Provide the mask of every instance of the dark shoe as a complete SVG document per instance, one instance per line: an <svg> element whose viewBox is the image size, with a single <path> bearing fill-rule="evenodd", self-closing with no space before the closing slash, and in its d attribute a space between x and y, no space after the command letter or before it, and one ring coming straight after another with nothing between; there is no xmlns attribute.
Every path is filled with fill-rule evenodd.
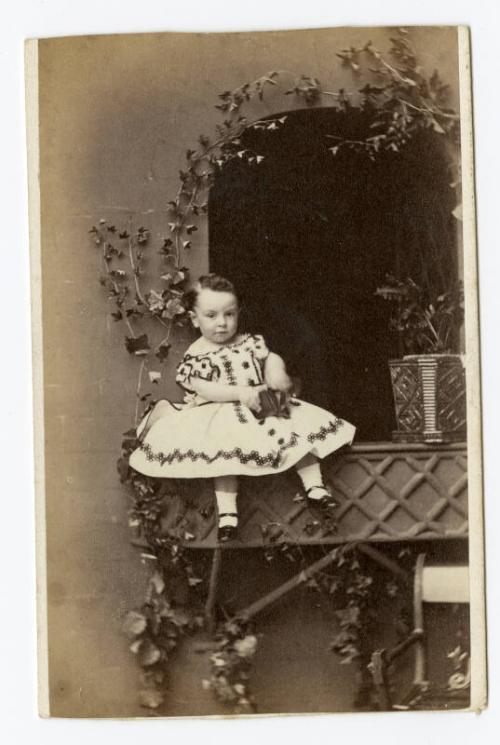
<svg viewBox="0 0 500 745"><path fill-rule="evenodd" d="M220 526L220 519L223 517L238 517L237 513L221 513L218 515L219 523L217 538L219 543L223 543L231 541L236 539L238 531L238 525L228 525Z"/></svg>
<svg viewBox="0 0 500 745"><path fill-rule="evenodd" d="M339 507L340 503L333 497L323 485L312 487L306 490L307 503L311 507L315 507L326 513L330 513ZM310 492L317 489L324 491L324 497L314 499L309 496Z"/></svg>

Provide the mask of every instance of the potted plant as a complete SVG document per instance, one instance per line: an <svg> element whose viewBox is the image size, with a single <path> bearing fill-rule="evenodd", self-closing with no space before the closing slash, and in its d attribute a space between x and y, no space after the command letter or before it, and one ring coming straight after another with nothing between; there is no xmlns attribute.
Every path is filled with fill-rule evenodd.
<svg viewBox="0 0 500 745"><path fill-rule="evenodd" d="M464 440L466 433L466 408L465 371L459 349L460 326L463 320L463 290L461 282L456 282L446 291L439 294L430 288L424 289L410 278L400 279L388 274L385 286L378 287L375 294L392 303L392 313L390 319L390 328L398 334L403 353L403 358L388 360L393 390L397 428L393 435L394 440L401 442L427 442L444 443Z"/></svg>

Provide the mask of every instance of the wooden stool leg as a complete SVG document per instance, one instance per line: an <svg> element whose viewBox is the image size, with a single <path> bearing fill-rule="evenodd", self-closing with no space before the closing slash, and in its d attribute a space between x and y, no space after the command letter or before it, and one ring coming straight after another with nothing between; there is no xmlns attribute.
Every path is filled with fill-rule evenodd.
<svg viewBox="0 0 500 745"><path fill-rule="evenodd" d="M205 605L205 610L204 614L206 627L210 636L215 632L215 606L217 597L218 581L220 570L222 552L220 546L217 546L214 550L213 554L210 578L209 583L208 593Z"/></svg>

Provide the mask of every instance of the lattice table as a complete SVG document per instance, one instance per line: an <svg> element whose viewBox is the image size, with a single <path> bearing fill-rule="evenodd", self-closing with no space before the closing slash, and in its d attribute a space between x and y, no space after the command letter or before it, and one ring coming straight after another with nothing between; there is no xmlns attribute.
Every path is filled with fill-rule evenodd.
<svg viewBox="0 0 500 745"><path fill-rule="evenodd" d="M335 560L335 548L341 544L353 544L374 560L396 574L405 575L399 566L373 545L399 541L421 541L466 538L468 533L467 466L466 444L431 445L378 442L357 444L323 461L323 475L342 504L336 513L337 531L333 532L311 512L298 489L298 480L293 471L278 476L241 479L238 499L239 519L239 540L221 546L217 544L213 489L212 482L203 480L190 483L185 495L165 498L164 531L173 530L184 539L186 546L195 549L214 549L209 591L205 610L208 627L213 629L219 571L222 554L231 549L261 548L269 544L271 535L274 543L284 542L314 545L332 545L328 553L282 585L241 611L247 618L261 611Z"/></svg>
<svg viewBox="0 0 500 745"><path fill-rule="evenodd" d="M239 541L223 546L230 548L252 548L265 546L268 541L269 529L282 540L304 544L338 544L355 541L364 543L440 539L466 538L468 529L467 484L467 464L465 444L455 444L438 446L379 442L357 444L324 462L324 474L342 505L337 511L338 533L332 534L323 529L298 493L298 482L294 472L275 476L242 479L239 501ZM216 548L216 533L212 486L210 482L198 481L192 499L172 499L165 518L165 529L176 527L187 537L186 542L193 548Z"/></svg>

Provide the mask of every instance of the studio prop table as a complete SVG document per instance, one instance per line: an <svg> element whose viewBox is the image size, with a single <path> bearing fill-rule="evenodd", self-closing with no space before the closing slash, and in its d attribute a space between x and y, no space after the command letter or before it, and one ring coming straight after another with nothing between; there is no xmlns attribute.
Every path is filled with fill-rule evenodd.
<svg viewBox="0 0 500 745"><path fill-rule="evenodd" d="M185 546L194 549L214 549L206 615L210 627L217 595L217 583L222 553L237 549L263 548L269 545L269 541L294 543L304 545L332 545L329 552L297 575L241 611L247 618L259 612L335 560L335 548L343 544L353 544L372 559L399 575L404 574L397 563L383 554L383 544L395 542L466 539L468 534L467 466L466 445L462 443L442 445L372 442L356 444L323 461L324 475L342 504L336 513L337 532L326 531L321 522L313 517L305 501L299 497L296 476L292 472L275 476L242 479L239 501L239 537L237 541L221 545L217 543L216 517L214 512L212 485L208 482L199 482L195 499L171 499L164 520L165 530L174 528L185 537Z"/></svg>

